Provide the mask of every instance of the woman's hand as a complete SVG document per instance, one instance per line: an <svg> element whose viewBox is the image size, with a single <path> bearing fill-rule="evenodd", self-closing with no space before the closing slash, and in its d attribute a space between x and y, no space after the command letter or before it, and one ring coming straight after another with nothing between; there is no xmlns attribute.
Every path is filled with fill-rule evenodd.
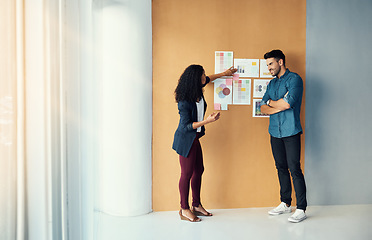
<svg viewBox="0 0 372 240"><path fill-rule="evenodd" d="M211 75L207 76L210 78L210 81L214 81L216 79L226 76L233 76L233 75L237 70L236 68L230 67L230 68L223 72L216 74Z"/></svg>
<svg viewBox="0 0 372 240"><path fill-rule="evenodd" d="M232 67L234 66L231 67L225 71L223 72L224 76L233 76L233 74L238 70L235 68Z"/></svg>
<svg viewBox="0 0 372 240"><path fill-rule="evenodd" d="M200 122L194 122L192 125L193 129L196 129L207 124L214 122L218 120L220 116L220 112L215 112L211 114L206 118L206 119Z"/></svg>
<svg viewBox="0 0 372 240"><path fill-rule="evenodd" d="M220 112L215 112L211 114L207 117L207 120L206 118L207 123L211 123L217 121L220 117Z"/></svg>

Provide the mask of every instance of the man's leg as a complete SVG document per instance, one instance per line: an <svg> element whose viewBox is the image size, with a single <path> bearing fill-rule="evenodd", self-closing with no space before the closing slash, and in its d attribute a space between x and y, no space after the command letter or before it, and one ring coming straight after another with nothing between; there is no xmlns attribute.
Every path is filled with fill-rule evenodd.
<svg viewBox="0 0 372 240"><path fill-rule="evenodd" d="M305 211L307 206L306 193L306 186L304 177L301 169L300 162L301 142L300 138L300 134L285 138L283 138L286 150L288 165L289 169L290 169L293 181L297 202L297 209L301 209Z"/></svg>
<svg viewBox="0 0 372 240"><path fill-rule="evenodd" d="M288 168L286 150L284 143L282 139L273 137L271 135L271 144L273 156L275 160L275 164L277 169L280 186L280 191L281 201L289 205L290 207L291 203L291 196L292 192L291 181L289 172Z"/></svg>

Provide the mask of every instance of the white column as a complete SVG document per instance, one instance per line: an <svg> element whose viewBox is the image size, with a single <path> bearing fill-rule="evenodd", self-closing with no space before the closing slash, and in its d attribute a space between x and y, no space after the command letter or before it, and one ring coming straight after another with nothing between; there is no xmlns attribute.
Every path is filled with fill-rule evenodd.
<svg viewBox="0 0 372 240"><path fill-rule="evenodd" d="M33 240L40 240L49 239L51 233L49 227L49 195L48 190L49 182L48 175L49 163L47 157L47 136L46 127L47 123L46 108L46 98L47 94L46 81L45 56L44 21L45 21L44 14L43 0L35 0L31 1L25 1L25 17L24 21L25 33L25 115L26 122L25 127L26 134L25 141L25 155L27 163L26 177L27 201L28 239Z"/></svg>
<svg viewBox="0 0 372 240"><path fill-rule="evenodd" d="M18 127L16 119L17 115L17 88L18 84L15 80L16 76L17 64L16 49L18 46L16 43L16 5L14 1L0 1L0 27L1 31L0 38L0 239L16 239L17 233L17 176L17 164L16 160L17 156L17 131L16 127Z"/></svg>
<svg viewBox="0 0 372 240"><path fill-rule="evenodd" d="M99 178L99 210L112 215L125 216L134 216L149 213L152 209L152 201L151 197L152 189L151 145L152 131L152 35L151 12L151 0L128 0L110 1L102 1L99 11L100 18L98 27L100 39L96 39L101 49L101 87L100 104L101 117L100 121L101 129L101 151L98 174Z"/></svg>

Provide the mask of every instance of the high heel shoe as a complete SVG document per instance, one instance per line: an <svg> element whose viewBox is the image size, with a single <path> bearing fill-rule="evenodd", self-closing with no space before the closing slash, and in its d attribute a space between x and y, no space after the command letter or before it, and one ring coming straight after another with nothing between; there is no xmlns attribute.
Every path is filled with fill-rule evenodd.
<svg viewBox="0 0 372 240"><path fill-rule="evenodd" d="M181 220L184 220L192 222L199 222L202 220L196 216L192 219L191 219L187 217L182 214L182 208L179 212L179 213Z"/></svg>
<svg viewBox="0 0 372 240"><path fill-rule="evenodd" d="M205 214L202 212L195 210L195 208L193 207L191 207L191 211L197 216L206 216L207 217L212 216L214 215L206 211L208 213L206 214Z"/></svg>

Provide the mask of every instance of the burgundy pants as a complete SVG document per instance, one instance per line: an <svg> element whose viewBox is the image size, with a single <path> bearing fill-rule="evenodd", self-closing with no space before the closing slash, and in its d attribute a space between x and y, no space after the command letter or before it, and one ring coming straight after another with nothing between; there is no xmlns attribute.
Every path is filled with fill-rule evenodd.
<svg viewBox="0 0 372 240"><path fill-rule="evenodd" d="M181 208L184 209L188 209L190 208L188 199L189 195L190 182L191 180L192 198L192 206L197 207L201 204L200 197L201 183L202 175L204 171L203 159L201 146L199 140L199 136L198 133L192 145L191 149L187 158L180 155L179 157L181 169L181 175L179 183L180 198Z"/></svg>

